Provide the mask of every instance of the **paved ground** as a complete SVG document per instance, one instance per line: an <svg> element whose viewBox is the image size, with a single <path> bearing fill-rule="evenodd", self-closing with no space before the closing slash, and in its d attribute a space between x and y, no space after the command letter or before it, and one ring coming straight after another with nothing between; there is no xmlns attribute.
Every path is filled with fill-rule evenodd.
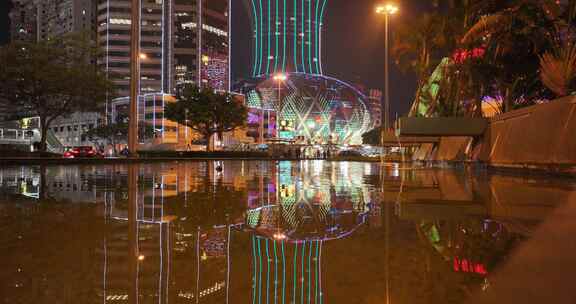
<svg viewBox="0 0 576 304"><path fill-rule="evenodd" d="M512 256L509 263L503 267L490 278L490 287L489 292L479 294L470 303L474 304L497 303L529 303L572 304L576 303L576 285L575 281L576 271L576 195L573 195L566 204L553 212L535 233L533 237L517 250Z"/></svg>

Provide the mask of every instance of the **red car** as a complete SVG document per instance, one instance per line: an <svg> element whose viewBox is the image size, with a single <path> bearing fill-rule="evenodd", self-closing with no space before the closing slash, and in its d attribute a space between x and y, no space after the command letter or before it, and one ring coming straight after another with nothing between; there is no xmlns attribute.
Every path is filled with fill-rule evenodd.
<svg viewBox="0 0 576 304"><path fill-rule="evenodd" d="M103 155L98 151L94 148L90 146L81 146L79 147L75 147L67 150L63 155L64 158L93 158L102 157Z"/></svg>

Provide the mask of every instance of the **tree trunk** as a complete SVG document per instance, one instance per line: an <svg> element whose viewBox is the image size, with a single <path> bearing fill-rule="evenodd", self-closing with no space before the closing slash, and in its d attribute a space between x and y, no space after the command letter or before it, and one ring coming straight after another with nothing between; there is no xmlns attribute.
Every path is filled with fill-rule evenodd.
<svg viewBox="0 0 576 304"><path fill-rule="evenodd" d="M48 125L46 118L41 116L40 119L40 125L41 131L40 129L41 137L39 147L39 151L42 152L47 152L47 136L48 128L47 123Z"/></svg>
<svg viewBox="0 0 576 304"><path fill-rule="evenodd" d="M206 147L206 151L208 152L212 152L214 149L214 147L213 143L212 138L214 134L215 133L209 132L205 134L205 139L207 140Z"/></svg>

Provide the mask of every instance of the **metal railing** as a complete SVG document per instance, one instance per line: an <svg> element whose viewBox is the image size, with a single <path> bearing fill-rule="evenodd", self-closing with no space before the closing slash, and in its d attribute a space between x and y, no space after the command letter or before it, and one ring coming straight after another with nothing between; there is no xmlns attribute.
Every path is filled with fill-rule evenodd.
<svg viewBox="0 0 576 304"><path fill-rule="evenodd" d="M9 145L29 145L32 149L32 145L37 142L40 142L41 138L40 129L16 129L0 128L0 144ZM64 153L64 147L51 130L48 130L46 143L47 145L47 150L54 153Z"/></svg>

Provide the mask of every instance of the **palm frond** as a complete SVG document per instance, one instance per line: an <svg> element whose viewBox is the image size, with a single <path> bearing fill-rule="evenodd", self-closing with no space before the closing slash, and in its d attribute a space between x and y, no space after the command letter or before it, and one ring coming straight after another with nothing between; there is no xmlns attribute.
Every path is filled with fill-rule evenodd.
<svg viewBox="0 0 576 304"><path fill-rule="evenodd" d="M548 52L540 56L540 65L541 69L540 73L541 79L543 84L557 95L561 97L569 94L571 89L570 85L576 77L576 46L567 45L560 48L554 53Z"/></svg>
<svg viewBox="0 0 576 304"><path fill-rule="evenodd" d="M510 19L506 14L501 13L497 13L492 15L484 16L475 24L469 29L462 39L461 42L465 44L481 40L486 34L494 31L497 29L507 25Z"/></svg>

